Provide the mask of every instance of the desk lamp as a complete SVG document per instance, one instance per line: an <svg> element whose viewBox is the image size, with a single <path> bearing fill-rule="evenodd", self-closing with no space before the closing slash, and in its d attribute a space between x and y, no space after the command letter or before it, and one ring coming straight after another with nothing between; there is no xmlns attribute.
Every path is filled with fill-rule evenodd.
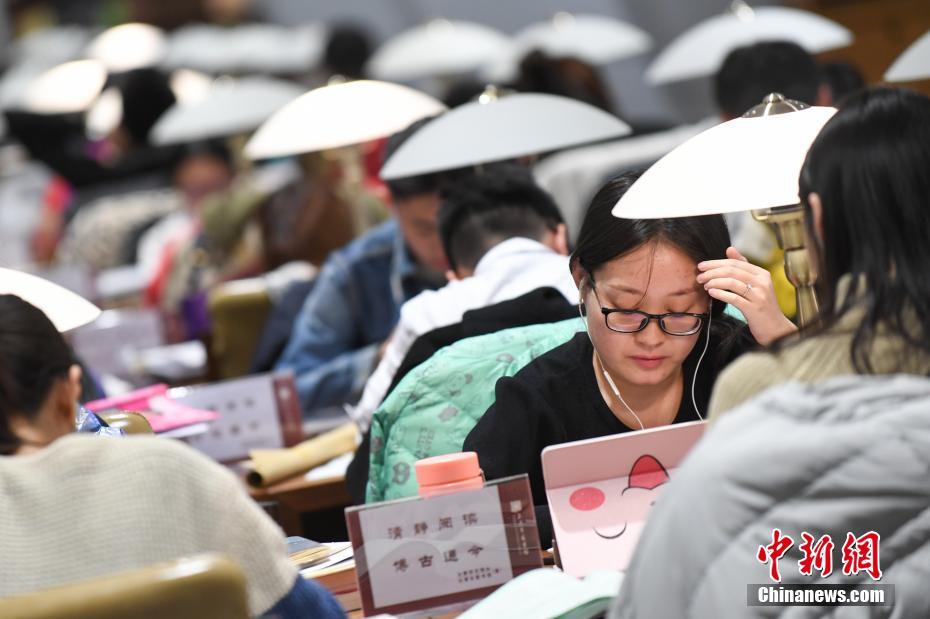
<svg viewBox="0 0 930 619"><path fill-rule="evenodd" d="M728 53L736 48L764 41L782 40L794 42L813 54L850 45L853 39L852 33L841 25L822 16L803 10L777 6L751 7L743 0L734 0L726 12L703 21L690 28L673 40L654 60L647 69L646 78L649 83L662 84L712 75L718 71Z"/></svg>
<svg viewBox="0 0 930 619"><path fill-rule="evenodd" d="M478 23L457 20L435 19L405 31L390 39L378 48L368 62L368 72L377 79L404 81L437 76L452 76L472 72L504 54L509 44L508 38L499 31Z"/></svg>
<svg viewBox="0 0 930 619"><path fill-rule="evenodd" d="M521 93L506 95L490 87L478 100L461 105L431 122L412 136L385 162L381 175L383 179L388 180L475 166L529 156L588 143L620 137L630 132L629 126L614 116L592 105L562 96L536 93Z"/></svg>
<svg viewBox="0 0 930 619"><path fill-rule="evenodd" d="M930 78L930 30L919 38L904 51L894 62L885 74L884 79L890 82L912 81Z"/></svg>
<svg viewBox="0 0 930 619"><path fill-rule="evenodd" d="M496 58L482 70L482 77L495 82L510 81L517 77L520 62L529 53L538 50L551 57L572 57L595 66L605 65L619 60L649 52L653 46L653 39L647 32L622 20L603 15L575 14L563 11L555 14L549 19L528 25L516 33L508 44L506 53Z"/></svg>
<svg viewBox="0 0 930 619"><path fill-rule="evenodd" d="M817 302L813 287L817 275L808 255L804 211L800 204L798 180L808 149L823 126L836 112L835 108L807 106L774 93L741 117L721 124L699 134L673 150L651 167L627 192L614 208L613 215L625 218L664 218L752 211L754 217L773 226L779 244L785 253L786 274L797 290L798 321L801 325L808 324L816 316Z"/></svg>
<svg viewBox="0 0 930 619"><path fill-rule="evenodd" d="M165 55L167 47L166 35L161 29L148 24L138 23L126 23L106 30L92 40L85 51L87 57L102 62L110 73L117 73L147 67L151 67L160 64Z"/></svg>
<svg viewBox="0 0 930 619"><path fill-rule="evenodd" d="M65 332L90 323L100 316L101 310L82 297L61 286L37 276L6 268L0 268L0 294L10 294L18 296L44 312L59 331Z"/></svg>

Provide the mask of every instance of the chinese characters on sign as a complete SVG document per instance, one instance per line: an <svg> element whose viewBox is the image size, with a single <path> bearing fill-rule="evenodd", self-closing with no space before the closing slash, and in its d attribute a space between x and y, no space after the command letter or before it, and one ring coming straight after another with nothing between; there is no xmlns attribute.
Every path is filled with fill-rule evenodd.
<svg viewBox="0 0 930 619"><path fill-rule="evenodd" d="M427 534L430 528L429 522L417 522L413 524L413 536L421 536ZM478 518L477 514L473 512L460 515L464 526L474 526L478 524ZM443 516L438 519L438 525L437 529L440 531L448 529L453 529L453 518L449 516ZM387 530L389 539L398 540L403 538L403 527L399 526L390 526Z"/></svg>
<svg viewBox="0 0 930 619"><path fill-rule="evenodd" d="M508 540L500 496L496 487L488 487L481 490L414 501L401 501L359 511L359 521L364 540L364 555L371 586L374 605L380 608L503 584L512 578L511 545Z"/></svg>
<svg viewBox="0 0 930 619"><path fill-rule="evenodd" d="M873 530L857 537L852 532L848 532L841 549L842 571L844 575L851 576L864 572L875 581L880 580L882 576L879 557L880 535ZM800 574L810 576L816 571L822 579L833 573L833 553L835 545L830 535L824 535L818 538L805 531L801 535L802 540L798 547L803 557L797 562ZM783 534L779 528L773 530L771 543L759 546L756 557L759 562L769 566L769 578L775 582L781 582L781 575L778 562L794 545L794 540L788 535Z"/></svg>

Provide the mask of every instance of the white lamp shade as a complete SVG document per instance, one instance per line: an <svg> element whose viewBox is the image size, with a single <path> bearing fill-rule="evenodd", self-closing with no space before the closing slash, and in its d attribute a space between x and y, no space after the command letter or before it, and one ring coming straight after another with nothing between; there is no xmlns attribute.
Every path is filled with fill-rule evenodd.
<svg viewBox="0 0 930 619"><path fill-rule="evenodd" d="M167 46L165 34L161 29L147 24L137 23L128 23L108 29L92 40L86 51L87 57L101 61L110 72L121 72L134 69L154 66L160 63L165 54Z"/></svg>
<svg viewBox="0 0 930 619"><path fill-rule="evenodd" d="M85 29L75 26L65 26L44 29L27 35L12 42L7 58L9 67L0 77L0 109L20 107L26 88L42 73L60 64L77 59L86 46L89 36Z"/></svg>
<svg viewBox="0 0 930 619"><path fill-rule="evenodd" d="M453 75L473 71L506 53L510 42L504 35L492 28L472 22L437 19L402 32L379 47L368 62L368 72L377 79L402 81L440 75Z"/></svg>
<svg viewBox="0 0 930 619"><path fill-rule="evenodd" d="M189 26L180 29L171 36L163 65L170 69L193 69L213 74L232 73L240 74L259 73L286 74L305 72L313 68L320 60L326 43L327 31L322 24L310 23L295 27L291 27L268 24L252 24L230 28L202 24Z"/></svg>
<svg viewBox="0 0 930 619"><path fill-rule="evenodd" d="M206 97L198 102L186 104L182 103L173 106L161 116L152 129L152 139L154 144L165 144L186 142L230 136L253 131L275 112L304 93L303 88L285 81L255 77L232 81L219 82L212 87Z"/></svg>
<svg viewBox="0 0 930 619"><path fill-rule="evenodd" d="M830 107L811 107L801 111L762 117L735 119L706 130L674 149L649 168L627 191L612 211L615 216L630 219L646 219L716 214L794 205L799 202L798 178L808 150L819 132L837 110Z"/></svg>
<svg viewBox="0 0 930 619"><path fill-rule="evenodd" d="M101 310L87 300L65 288L42 278L19 271L0 267L0 294L10 294L18 296L44 312L60 332L68 331L92 322L101 314Z"/></svg>
<svg viewBox="0 0 930 619"><path fill-rule="evenodd" d="M123 100L119 89L115 87L110 87L103 91L87 112L85 120L85 124L88 136L92 139L102 139L109 135L121 123L123 116Z"/></svg>
<svg viewBox="0 0 930 619"><path fill-rule="evenodd" d="M200 101L208 96L212 87L214 80L208 75L201 72L189 69L179 69L172 72L169 79L171 89L176 99L179 104L191 104Z"/></svg>
<svg viewBox="0 0 930 619"><path fill-rule="evenodd" d="M559 13L549 20L529 25L515 35L508 49L506 56L491 64L483 74L493 81L505 81L513 79L516 75L520 60L532 51L539 50L552 57L574 57L593 65L603 65L649 51L653 45L652 37L646 32L624 21L602 15L574 15L567 13Z"/></svg>
<svg viewBox="0 0 930 619"><path fill-rule="evenodd" d="M500 161L622 136L630 133L630 127L614 116L594 106L561 96L531 93L513 94L488 103L473 102L462 105L426 125L407 140L385 163L380 175L383 179L388 180Z"/></svg>
<svg viewBox="0 0 930 619"><path fill-rule="evenodd" d="M325 86L309 91L283 107L262 124L245 146L245 155L252 160L286 156L353 145L388 136L423 118L441 113L446 108L440 101L416 90L401 85L369 80L362 80L336 85Z"/></svg>
<svg viewBox="0 0 930 619"><path fill-rule="evenodd" d="M103 64L94 60L81 60L64 63L42 73L27 86L22 97L16 106L31 112L46 114L74 113L86 111L97 99L107 79L107 73Z"/></svg>
<svg viewBox="0 0 930 619"><path fill-rule="evenodd" d="M891 82L913 81L930 78L930 31L928 31L904 51L895 61L884 75L885 80Z"/></svg>
<svg viewBox="0 0 930 619"><path fill-rule="evenodd" d="M807 11L782 7L761 7L753 9L745 8L710 18L690 28L670 43L655 59L646 71L647 82L658 84L711 75L717 72L730 51L739 47L766 41L790 41L796 43L812 54L850 45L853 39L852 32L831 20Z"/></svg>

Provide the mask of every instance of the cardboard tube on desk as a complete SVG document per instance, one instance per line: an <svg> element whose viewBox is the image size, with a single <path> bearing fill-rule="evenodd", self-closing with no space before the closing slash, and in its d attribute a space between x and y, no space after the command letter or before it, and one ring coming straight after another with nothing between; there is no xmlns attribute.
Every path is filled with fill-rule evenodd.
<svg viewBox="0 0 930 619"><path fill-rule="evenodd" d="M343 454L354 451L357 445L358 430L354 423L348 423L290 448L267 450L250 450L253 469L246 478L250 484L257 487L270 485L313 468Z"/></svg>

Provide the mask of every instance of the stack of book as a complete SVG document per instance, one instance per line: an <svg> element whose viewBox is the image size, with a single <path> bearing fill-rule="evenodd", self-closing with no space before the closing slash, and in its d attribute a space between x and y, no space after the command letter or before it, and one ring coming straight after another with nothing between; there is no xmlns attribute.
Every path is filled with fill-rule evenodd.
<svg viewBox="0 0 930 619"><path fill-rule="evenodd" d="M362 609L355 569L355 564L351 542L321 543L299 537L288 537L288 557L298 568L303 577L314 580L331 592L346 612Z"/></svg>

